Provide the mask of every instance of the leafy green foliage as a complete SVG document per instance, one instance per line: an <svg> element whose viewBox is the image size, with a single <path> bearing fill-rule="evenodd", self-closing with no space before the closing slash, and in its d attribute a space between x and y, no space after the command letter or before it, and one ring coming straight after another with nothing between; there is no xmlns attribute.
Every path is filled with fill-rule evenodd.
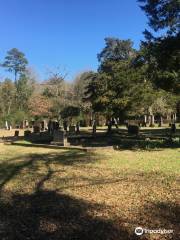
<svg viewBox="0 0 180 240"><path fill-rule="evenodd" d="M15 99L16 93L16 89L13 83L10 79L5 79L5 81L4 82L0 84L0 113L3 118L4 118L10 115L12 112L14 108Z"/></svg>
<svg viewBox="0 0 180 240"><path fill-rule="evenodd" d="M65 107L60 113L60 114L63 120L64 119L65 119L69 117L74 117L79 116L80 112L80 109L77 107L71 106L67 106L69 107Z"/></svg>
<svg viewBox="0 0 180 240"><path fill-rule="evenodd" d="M101 64L109 60L116 61L123 60L127 60L134 55L135 51L132 47L132 41L128 39L129 40L122 40L115 38L105 38L105 47L98 56L98 59Z"/></svg>
<svg viewBox="0 0 180 240"><path fill-rule="evenodd" d="M26 67L28 63L27 59L25 57L24 53L23 53L16 48L13 48L7 52L7 57L6 55L4 63L1 66L5 68L7 68L8 71L13 72L14 72L15 76L15 82L17 79L17 74L19 73L23 73L26 69Z"/></svg>
<svg viewBox="0 0 180 240"><path fill-rule="evenodd" d="M179 34L180 26L180 14L179 16L180 8L180 0L156 0L158 1L150 0L139 0L140 3L142 3L141 7L145 12L149 20L149 24L154 31L162 30L166 33L161 37L154 37L153 34L145 30L144 34L146 39L146 41L142 43L141 56L139 56L138 61L144 64L148 64L147 71L147 76L157 87L173 93L178 94L180 90L180 81L179 83L180 75L180 48L179 50L180 42L180 32Z"/></svg>
<svg viewBox="0 0 180 240"><path fill-rule="evenodd" d="M149 20L149 25L156 31L157 31L161 29L167 28L169 34L171 34L178 33L180 28L180 1L178 0L138 0L139 3L141 3L141 7L145 12Z"/></svg>
<svg viewBox="0 0 180 240"><path fill-rule="evenodd" d="M19 110L26 110L28 107L28 102L33 92L33 86L29 84L27 76L24 74L22 74L19 79L16 83L15 85L16 87L16 97L17 105Z"/></svg>
<svg viewBox="0 0 180 240"><path fill-rule="evenodd" d="M100 112L104 113L108 117L114 116L118 117L121 116L122 118L127 115L136 113L137 114L141 112L141 114L145 112L149 105L145 106L144 101L145 97L147 97L146 93L152 94L152 88L150 83L146 81L145 76L145 67L141 66L137 68L134 67L132 63L135 56L135 52L131 46L133 44L126 40L116 40L119 44L120 48L118 49L119 59L114 56L114 48L106 42L106 46L101 52L100 56L105 56L99 68L99 72L92 74L91 79L86 92L87 98L91 101L94 112ZM108 53L108 58L105 53Z"/></svg>
<svg viewBox="0 0 180 240"><path fill-rule="evenodd" d="M165 90L171 92L178 94L180 90L180 80L179 82L180 74L180 48L179 50L180 42L180 35L176 35L178 36L172 36L161 38L154 39L150 41L144 42L142 45L142 55L137 60L142 62L143 64L147 64L147 76L157 87Z"/></svg>

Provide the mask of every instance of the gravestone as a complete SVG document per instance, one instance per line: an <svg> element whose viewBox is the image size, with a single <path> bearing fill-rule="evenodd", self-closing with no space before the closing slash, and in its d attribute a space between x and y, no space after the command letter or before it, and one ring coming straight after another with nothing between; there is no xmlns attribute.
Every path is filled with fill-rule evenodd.
<svg viewBox="0 0 180 240"><path fill-rule="evenodd" d="M25 128L29 128L29 124L28 120L25 120L24 122L24 126Z"/></svg>
<svg viewBox="0 0 180 240"><path fill-rule="evenodd" d="M33 126L33 132L36 133L40 133L40 126Z"/></svg>
<svg viewBox="0 0 180 240"><path fill-rule="evenodd" d="M97 133L96 132L96 128L97 124L96 125L96 120L93 120L92 125L93 130L93 134Z"/></svg>
<svg viewBox="0 0 180 240"><path fill-rule="evenodd" d="M14 136L17 137L19 136L19 132L20 131L16 130Z"/></svg>
<svg viewBox="0 0 180 240"><path fill-rule="evenodd" d="M30 137L31 133L31 131L29 130L25 130L24 133L24 138L26 138Z"/></svg>
<svg viewBox="0 0 180 240"><path fill-rule="evenodd" d="M9 122L5 121L5 129L8 130L8 123Z"/></svg>
<svg viewBox="0 0 180 240"><path fill-rule="evenodd" d="M46 120L44 120L44 130L48 130L48 124Z"/></svg>
<svg viewBox="0 0 180 240"><path fill-rule="evenodd" d="M112 127L112 121L110 120L108 120L107 123L108 128L107 131L109 133L111 133Z"/></svg>
<svg viewBox="0 0 180 240"><path fill-rule="evenodd" d="M128 125L128 134L130 134L135 135L133 134L138 135L139 133L139 126L137 125Z"/></svg>
<svg viewBox="0 0 180 240"><path fill-rule="evenodd" d="M66 119L65 121L64 119L63 124L64 131L67 131L67 127L68 125Z"/></svg>
<svg viewBox="0 0 180 240"><path fill-rule="evenodd" d="M69 126L69 133L71 134L75 134L76 129L75 126Z"/></svg>
<svg viewBox="0 0 180 240"><path fill-rule="evenodd" d="M53 139L53 138L49 133L48 131L38 132L40 133L36 132L37 133L32 132L32 133L25 131L26 132L24 138L29 140L30 141L34 143L39 143L44 144L42 143L47 143L49 144Z"/></svg>
<svg viewBox="0 0 180 240"><path fill-rule="evenodd" d="M41 130L42 131L46 130L45 129L45 121L42 121L40 122Z"/></svg>
<svg viewBox="0 0 180 240"><path fill-rule="evenodd" d="M176 132L176 125L177 124L173 123L171 125L171 133L175 134Z"/></svg>
<svg viewBox="0 0 180 240"><path fill-rule="evenodd" d="M53 143L64 146L64 131L58 130L54 130L53 135L53 142L51 143Z"/></svg>
<svg viewBox="0 0 180 240"><path fill-rule="evenodd" d="M35 121L30 121L30 123L29 127L32 128L33 128L33 127L35 123Z"/></svg>
<svg viewBox="0 0 180 240"><path fill-rule="evenodd" d="M76 134L79 134L80 132L80 123L78 121L76 124Z"/></svg>

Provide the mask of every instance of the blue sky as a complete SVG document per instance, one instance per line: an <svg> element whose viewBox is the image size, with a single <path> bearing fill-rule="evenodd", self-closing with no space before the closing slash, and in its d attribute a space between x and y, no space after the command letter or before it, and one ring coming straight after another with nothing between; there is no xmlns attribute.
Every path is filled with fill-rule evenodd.
<svg viewBox="0 0 180 240"><path fill-rule="evenodd" d="M117 37L121 39L126 39L131 38L134 42L134 47L138 49L141 38L143 40L143 31L147 26L147 19L135 0L46 0L0 0L0 61L2 61L7 51L12 48L15 47L24 52L29 61L29 65L37 71L41 80L47 77L47 68L54 68L58 66L66 67L69 73L68 79L70 80L78 73L84 70L96 70L98 65L97 55L104 46L104 38L110 36ZM0 76L5 76L4 72L0 69Z"/></svg>

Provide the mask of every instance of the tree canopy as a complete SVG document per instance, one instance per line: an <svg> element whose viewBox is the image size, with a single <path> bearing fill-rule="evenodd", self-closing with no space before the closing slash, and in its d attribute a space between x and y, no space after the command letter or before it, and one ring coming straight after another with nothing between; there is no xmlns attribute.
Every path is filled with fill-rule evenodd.
<svg viewBox="0 0 180 240"><path fill-rule="evenodd" d="M98 54L98 59L101 64L109 60L115 60L113 61L123 60L127 60L132 56L134 55L135 51L132 47L133 44L131 40L130 39L126 40L121 40L117 38L105 38L105 46L101 52L101 53Z"/></svg>
<svg viewBox="0 0 180 240"><path fill-rule="evenodd" d="M24 53L20 51L16 48L13 48L7 52L7 56L6 56L4 61L2 65L2 67L6 68L8 71L13 72L14 72L15 78L15 82L17 79L17 74L22 73L26 70L26 65L27 67L28 62L26 58Z"/></svg>
<svg viewBox="0 0 180 240"><path fill-rule="evenodd" d="M140 4L142 10L145 11L149 21L149 26L155 31L157 31L161 29L167 29L167 33L170 34L176 34L179 32L180 28L180 1L178 0L137 0Z"/></svg>

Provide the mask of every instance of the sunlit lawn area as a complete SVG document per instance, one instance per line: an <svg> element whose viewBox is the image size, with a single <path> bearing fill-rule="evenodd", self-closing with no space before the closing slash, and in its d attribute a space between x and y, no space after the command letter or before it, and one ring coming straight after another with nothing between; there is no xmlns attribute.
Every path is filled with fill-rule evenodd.
<svg viewBox="0 0 180 240"><path fill-rule="evenodd" d="M174 234L162 236L155 234L141 236L142 239L177 239L179 206L178 205L178 196L180 169L179 157L180 149L158 149L149 151L113 150L99 150L88 152L69 149L54 149L38 147L25 147L21 146L5 145L0 143L0 191L1 195L0 210L0 239L81 239L86 240L111 239L115 240L122 239L138 239L134 234L135 227L140 226L151 229L165 228L174 230Z"/></svg>

